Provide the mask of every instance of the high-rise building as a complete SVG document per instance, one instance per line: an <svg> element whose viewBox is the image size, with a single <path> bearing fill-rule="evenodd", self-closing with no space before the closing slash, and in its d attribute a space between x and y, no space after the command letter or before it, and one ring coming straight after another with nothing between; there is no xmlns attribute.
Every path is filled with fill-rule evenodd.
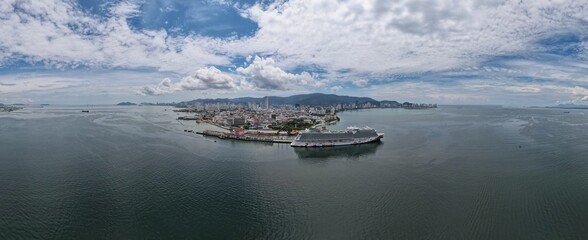
<svg viewBox="0 0 588 240"><path fill-rule="evenodd" d="M268 110L269 108L269 97L267 96L264 97L265 105L265 109Z"/></svg>

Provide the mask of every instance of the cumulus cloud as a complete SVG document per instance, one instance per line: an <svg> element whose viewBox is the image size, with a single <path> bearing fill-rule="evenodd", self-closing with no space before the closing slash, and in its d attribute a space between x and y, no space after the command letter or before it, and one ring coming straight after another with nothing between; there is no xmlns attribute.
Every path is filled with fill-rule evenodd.
<svg viewBox="0 0 588 240"><path fill-rule="evenodd" d="M368 81L364 79L360 79L353 81L353 84L358 87L366 87L368 83Z"/></svg>
<svg viewBox="0 0 588 240"><path fill-rule="evenodd" d="M570 100L558 101L556 102L559 104L573 104L584 105L588 105L588 95L586 96L579 96Z"/></svg>
<svg viewBox="0 0 588 240"><path fill-rule="evenodd" d="M514 0L468 1L437 0L433 1L421 0L408 1L354 0L345 1L325 0L308 1L302 0L278 1L270 4L236 5L243 16L256 22L260 27L252 37L223 39L190 34L171 36L164 30L149 30L130 26L127 18L140 14L140 1L120 1L104 4L109 12L106 16L95 16L82 10L74 2L57 0L35 1L5 0L0 6L0 46L2 59L23 58L33 62L40 61L56 67L67 67L85 65L101 67L148 68L186 73L186 69L211 65L229 65L232 57L250 55L254 53L274 53L282 58L279 63L288 70L302 64L318 64L332 74L341 69L350 69L355 73L394 73L444 70L476 65L491 56L540 50L534 43L547 34L557 31L578 31L588 19L588 3L581 1L544 1L522 2ZM581 55L588 56L585 40L578 48ZM271 88L272 81L260 86Z"/></svg>
<svg viewBox="0 0 588 240"><path fill-rule="evenodd" d="M273 90L288 90L295 85L307 85L316 84L320 85L321 83L317 80L308 72L304 72L297 74L288 73L277 66L273 58L262 58L258 56L255 56L250 64L246 67L240 67L235 70L237 72L251 78L253 85L260 89Z"/></svg>
<svg viewBox="0 0 588 240"><path fill-rule="evenodd" d="M478 84L457 82L452 88L441 86L447 92L447 99L476 99L457 90L458 86L467 91L476 87L490 89L489 93L518 94L523 97L549 92L552 100L567 97L582 98L588 94L574 93L574 86L587 86L588 35L585 24L588 20L588 1L551 1L479 0L470 1L436 0L389 1L375 0L350 0L346 1L326 0L295 0L233 5L242 16L254 21L259 26L250 36L221 38L194 34L187 31L182 34L172 34L163 29L147 29L133 24L127 19L141 15L141 1L107 1L100 5L107 14L95 14L83 9L73 1L49 0L40 1L4 0L0 5L0 67L9 67L21 61L59 69L86 67L93 69L147 69L153 73L166 73L168 77L191 75L175 82L168 78L157 84L143 87L138 92L149 96L186 90L231 90L248 87L260 90L316 89L334 85L353 86L369 89L369 84L397 76L433 72L452 72L458 77L471 75L484 77L490 83ZM566 34L578 37L577 41L570 43L562 50L549 46L559 42L541 41ZM246 57L246 66L237 68L236 73L246 77L247 81L218 69L204 66L227 66L240 65L234 61ZM23 79L8 82L16 86L0 85L2 91L29 91L22 83ZM298 66L319 66L319 73L293 71ZM435 82L419 83L417 78L403 87L418 86L439 86ZM432 87L429 92L414 92L418 95L443 96ZM545 84L517 81L525 78L542 80ZM225 7L231 1L209 0ZM63 86L50 82L36 86ZM515 57L506 59L495 58L500 56ZM559 86L560 90L544 86ZM196 68L202 68L195 73L190 70ZM368 82L365 78L379 80Z"/></svg>
<svg viewBox="0 0 588 240"><path fill-rule="evenodd" d="M195 66L203 66L211 64L229 64L228 57L219 55L217 49L218 41L212 38L191 36L179 38L171 38L165 30L139 30L131 28L127 20L128 17L138 14L139 5L130 1L122 1L116 4L111 4L109 16L97 17L87 14L71 1L50 0L44 1L29 1L7 0L0 7L0 43L3 58L0 64L9 64L8 59L20 59L31 62L42 62L46 65L58 68L74 68L78 66L88 66L98 68L152 68L164 71L170 71L183 72Z"/></svg>
<svg viewBox="0 0 588 240"><path fill-rule="evenodd" d="M280 54L286 57L284 64L293 64L311 62L324 66L333 71L340 69L350 68L357 72L386 72L391 73L429 71L437 71L478 65L486 60L488 56L514 54L538 50L534 43L548 33L567 30L584 29L582 22L588 18L588 3L577 1L544 1L522 2L514 0L496 1L457 1L445 0L427 1L423 0L405 1L352 0L343 2L328 0L307 1L301 0L293 0L285 2L280 1L270 5L258 4L244 11L246 15L260 24L259 32L252 38L247 41L248 45L239 47L249 52L250 50L272 52L278 49Z"/></svg>
<svg viewBox="0 0 588 240"><path fill-rule="evenodd" d="M183 90L203 90L212 89L233 90L239 88L238 83L233 77L227 74L222 72L218 69L214 67L207 67L198 70L194 76L190 76L183 79L179 84L180 88Z"/></svg>
<svg viewBox="0 0 588 240"><path fill-rule="evenodd" d="M146 95L159 95L167 93L171 93L180 89L172 87L171 80L168 78L164 78L159 84L155 85L151 85L142 87L141 89L137 91L137 94L145 96Z"/></svg>
<svg viewBox="0 0 588 240"><path fill-rule="evenodd" d="M218 69L214 67L206 67L198 70L196 72L193 76L188 76L183 78L178 82L174 83L168 78L163 79L159 84L144 86L137 91L137 94L142 95L158 95L180 91L210 90L236 90L241 88L241 85L246 85L230 75L222 72Z"/></svg>
<svg viewBox="0 0 588 240"><path fill-rule="evenodd" d="M330 88L330 91L333 92L338 92L342 90L344 88L341 86L334 86Z"/></svg>

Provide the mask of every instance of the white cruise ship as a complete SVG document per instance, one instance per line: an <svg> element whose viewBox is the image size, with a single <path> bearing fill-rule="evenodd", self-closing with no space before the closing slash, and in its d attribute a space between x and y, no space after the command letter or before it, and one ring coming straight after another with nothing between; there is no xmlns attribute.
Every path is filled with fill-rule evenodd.
<svg viewBox="0 0 588 240"><path fill-rule="evenodd" d="M322 147L337 146L361 144L380 141L384 134L375 132L377 130L367 127L363 128L353 127L348 127L346 131L329 131L325 130L321 131L316 131L306 130L299 133L295 138L291 144L292 147Z"/></svg>

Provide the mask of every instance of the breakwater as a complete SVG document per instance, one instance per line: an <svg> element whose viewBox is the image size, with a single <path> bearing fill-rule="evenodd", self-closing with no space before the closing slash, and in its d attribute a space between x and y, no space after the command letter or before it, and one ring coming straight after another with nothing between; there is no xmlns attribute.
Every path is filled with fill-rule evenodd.
<svg viewBox="0 0 588 240"><path fill-rule="evenodd" d="M220 139L230 139L248 141L266 142L277 143L292 143L294 136L277 136L258 134L252 134L246 133L242 134L238 134L231 132L226 132L210 130L205 130L201 132L194 132L206 136L212 136L217 137Z"/></svg>

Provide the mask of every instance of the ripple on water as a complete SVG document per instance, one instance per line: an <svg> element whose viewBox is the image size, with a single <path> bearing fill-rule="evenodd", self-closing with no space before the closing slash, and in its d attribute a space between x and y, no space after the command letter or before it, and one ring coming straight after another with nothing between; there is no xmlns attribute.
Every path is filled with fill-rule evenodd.
<svg viewBox="0 0 588 240"><path fill-rule="evenodd" d="M99 109L85 115L68 109L36 113L32 110L24 119L0 118L0 132L0 239L54 238L59 239L117 238L224 239L246 238L295 239L315 238L358 239L369 238L392 239L579 239L587 235L588 213L585 204L588 200L587 130L584 125L587 116L577 112L562 117L553 111L492 108L442 108L432 111L377 110L358 113L341 113L343 125L361 125L366 122L386 135L384 141L372 149L320 154L305 152L301 154L286 145L270 145L231 141L215 141L199 136L183 135L184 126L173 120L177 116L162 109L137 107L123 110ZM44 115L61 116L57 118L36 118Z"/></svg>

